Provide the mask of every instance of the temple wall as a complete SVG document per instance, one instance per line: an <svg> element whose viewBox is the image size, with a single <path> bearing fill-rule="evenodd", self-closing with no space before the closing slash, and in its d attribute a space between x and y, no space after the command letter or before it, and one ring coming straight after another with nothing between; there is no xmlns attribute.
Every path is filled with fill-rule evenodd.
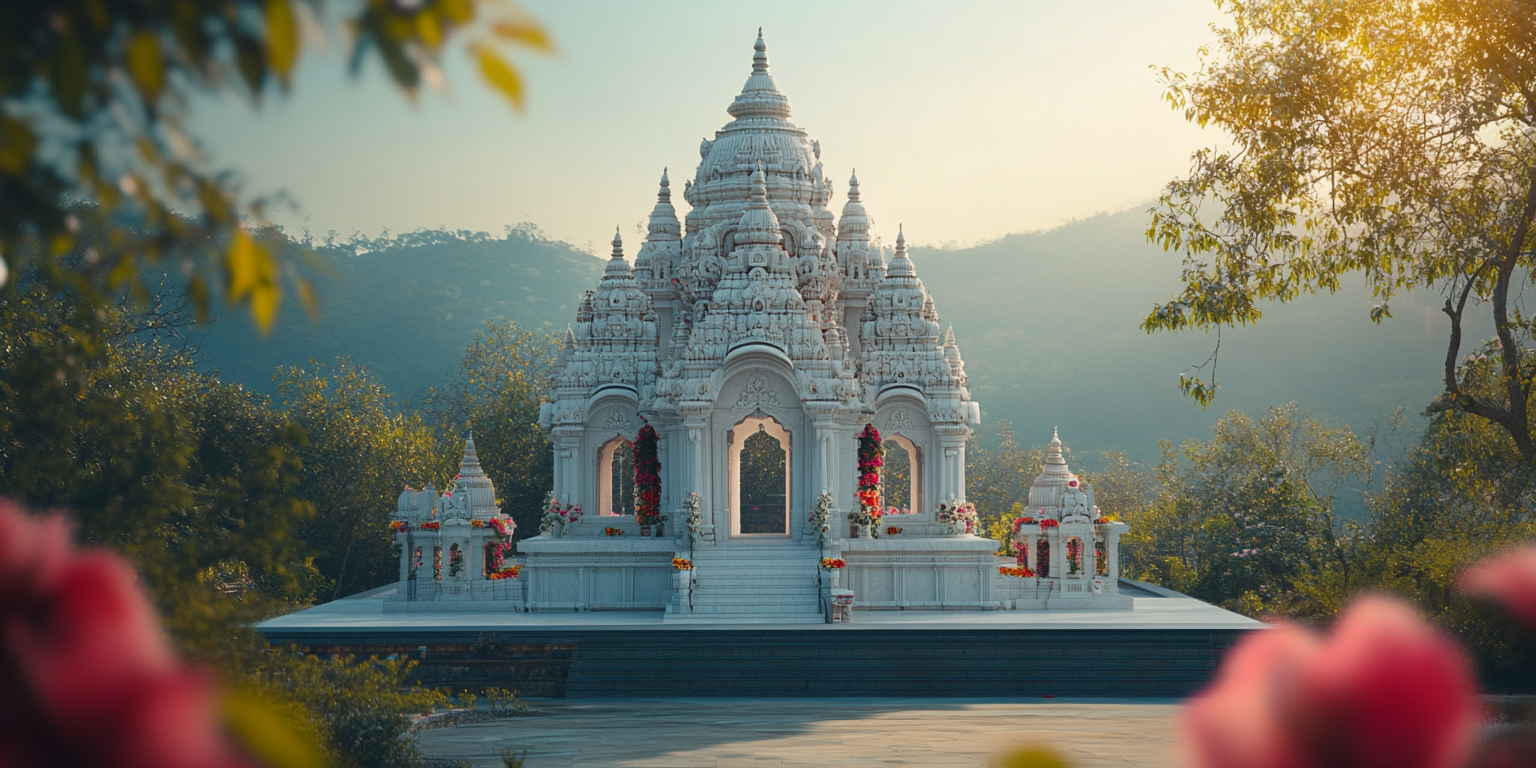
<svg viewBox="0 0 1536 768"><path fill-rule="evenodd" d="M669 539L631 537L627 535L601 538L553 538L544 535L519 543L526 562L521 579L526 581L528 611L663 610L670 599L673 581L671 561L674 555L675 542Z"/></svg>
<svg viewBox="0 0 1536 768"><path fill-rule="evenodd" d="M841 588L853 590L857 595L857 607L863 610L996 610L1000 605L992 593L996 541L971 536L903 540L899 537L879 539L856 539L843 541L842 554L848 565L840 576Z"/></svg>

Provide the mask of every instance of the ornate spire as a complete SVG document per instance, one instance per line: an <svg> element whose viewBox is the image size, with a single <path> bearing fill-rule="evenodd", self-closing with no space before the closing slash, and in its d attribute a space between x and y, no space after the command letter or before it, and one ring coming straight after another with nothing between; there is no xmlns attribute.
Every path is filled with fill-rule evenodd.
<svg viewBox="0 0 1536 768"><path fill-rule="evenodd" d="M485 476L483 470L478 460L476 449L471 429L467 438L464 455L461 461L460 478Z"/></svg>
<svg viewBox="0 0 1536 768"><path fill-rule="evenodd" d="M767 198L766 177L760 162L751 176L750 206L744 211L739 221L735 242L738 246L747 245L778 245L783 241L779 221L769 206Z"/></svg>
<svg viewBox="0 0 1536 768"><path fill-rule="evenodd" d="M856 173L856 168L852 173L849 182L849 189L847 195L847 199L849 203L856 203L860 202L859 182Z"/></svg>
<svg viewBox="0 0 1536 768"><path fill-rule="evenodd" d="M603 282L608 282L610 278L625 279L632 278L632 269L624 257L622 239L617 225L612 243L613 250L604 275Z"/></svg>
<svg viewBox="0 0 1536 768"><path fill-rule="evenodd" d="M726 111L736 119L755 118L771 118L783 121L790 116L791 110L788 100L778 89L769 71L769 66L764 39L759 35L755 43L752 72L742 91Z"/></svg>
<svg viewBox="0 0 1536 768"><path fill-rule="evenodd" d="M1062 443L1059 438L1059 432L1058 428L1053 427L1053 437L1049 443L1045 463L1051 465L1061 465L1065 467L1066 463L1062 455Z"/></svg>
<svg viewBox="0 0 1536 768"><path fill-rule="evenodd" d="M886 270L886 278L911 278L916 276L915 269L907 254L903 228L899 225L898 235L894 255Z"/></svg>

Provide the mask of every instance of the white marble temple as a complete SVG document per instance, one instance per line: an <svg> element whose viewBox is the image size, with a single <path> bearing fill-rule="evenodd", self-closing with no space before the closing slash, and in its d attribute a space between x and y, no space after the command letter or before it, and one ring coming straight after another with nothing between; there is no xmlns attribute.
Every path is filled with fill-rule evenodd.
<svg viewBox="0 0 1536 768"><path fill-rule="evenodd" d="M747 82L727 110L732 120L699 146L699 163L681 193L689 208L680 222L665 169L644 241L631 268L618 233L604 274L595 289L584 294L559 356L555 391L538 417L555 456L551 510L580 510L547 516L545 533L519 543L523 569L516 579L445 595L452 585L438 578L393 602L480 600L529 612L656 611L673 623L815 623L828 621L831 590L852 589L861 610L887 610L909 622L918 611L1067 611L1075 614L1140 607L1118 588L1118 538L1128 527L1105 520L1062 460L1058 439L1029 499L1034 528L1020 528L1014 540L1042 559L997 563L998 542L977 536L973 509L966 504L966 447L980 418L953 329L945 330L899 229L892 249L883 244L852 172L840 216L833 215L834 186L823 163L821 144L789 120L792 108L770 74L766 45L759 33ZM869 426L880 433L886 450L903 453L903 486L883 485L879 506L859 496L858 440ZM631 454L652 429L660 463L659 520L637 520ZM762 481L743 482L741 456L747 443L783 455L783 494L759 494ZM909 510L872 525L851 526L891 499ZM430 515L417 514L400 537L410 539ZM674 558L688 560L692 570L674 570ZM842 561L846 568L822 568L823 559Z"/></svg>

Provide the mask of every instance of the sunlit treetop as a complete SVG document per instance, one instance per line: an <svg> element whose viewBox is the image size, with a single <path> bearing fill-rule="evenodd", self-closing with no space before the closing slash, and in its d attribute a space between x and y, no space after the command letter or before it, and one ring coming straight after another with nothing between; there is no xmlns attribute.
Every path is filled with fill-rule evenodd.
<svg viewBox="0 0 1536 768"><path fill-rule="evenodd" d="M1168 102L1192 122L1222 130L1220 145L1195 152L1189 177L1171 182L1153 212L1148 238L1184 254L1183 291L1147 315L1146 331L1233 326L1260 320L1259 302L1339 289L1346 274L1360 273L1378 299L1369 316L1378 323L1390 317L1390 300L1398 291L1416 288L1441 291L1452 327L1444 365L1445 394L1435 407L1458 409L1501 425L1528 461L1536 462L1529 411L1532 323L1519 304L1520 286L1531 277L1532 218L1536 213L1536 142L1536 4L1514 0L1217 0L1228 16L1193 74L1159 70ZM1487 307L1498 333L1489 350L1501 360L1503 385L1493 398L1473 396L1459 383L1463 326L1468 306ZM1206 383L1204 363L1180 375L1183 391L1207 405L1216 391L1214 354Z"/></svg>

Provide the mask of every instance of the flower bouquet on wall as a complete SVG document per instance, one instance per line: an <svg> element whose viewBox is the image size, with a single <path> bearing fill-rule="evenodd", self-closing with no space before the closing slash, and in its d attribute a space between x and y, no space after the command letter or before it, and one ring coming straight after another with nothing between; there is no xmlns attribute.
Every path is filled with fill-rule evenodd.
<svg viewBox="0 0 1536 768"><path fill-rule="evenodd" d="M938 521L948 525L950 534L956 536L974 532L978 523L978 517L974 504L967 502L961 502L957 499L952 498L947 501L938 505Z"/></svg>
<svg viewBox="0 0 1536 768"><path fill-rule="evenodd" d="M859 443L857 456L858 482L857 498L859 509L849 516L851 525L872 532L879 525L883 516L880 493L884 451L880 434L871 423L858 436Z"/></svg>
<svg viewBox="0 0 1536 768"><path fill-rule="evenodd" d="M552 491L546 497L545 513L542 519L540 527L541 533L547 533L557 537L564 535L569 526L578 522L581 516L581 509L579 505L558 503Z"/></svg>
<svg viewBox="0 0 1536 768"><path fill-rule="evenodd" d="M1066 545L1068 575L1080 575L1083 569L1082 564L1082 543L1080 539L1074 538L1069 538Z"/></svg>
<svg viewBox="0 0 1536 768"><path fill-rule="evenodd" d="M819 546L824 549L828 546L830 539L830 519L834 509L830 492L822 492L818 498L816 504L808 515L808 522L810 526L816 533Z"/></svg>
<svg viewBox="0 0 1536 768"><path fill-rule="evenodd" d="M658 435L652 426L646 424L638 433L633 450L633 461L635 476L636 506L636 521L641 527L642 535L647 535L651 526L659 526L663 520L659 512L661 484L659 473L661 466L658 456Z"/></svg>
<svg viewBox="0 0 1536 768"><path fill-rule="evenodd" d="M701 540L701 528L700 495L696 492L690 492L685 502L683 518L690 545L697 545Z"/></svg>

